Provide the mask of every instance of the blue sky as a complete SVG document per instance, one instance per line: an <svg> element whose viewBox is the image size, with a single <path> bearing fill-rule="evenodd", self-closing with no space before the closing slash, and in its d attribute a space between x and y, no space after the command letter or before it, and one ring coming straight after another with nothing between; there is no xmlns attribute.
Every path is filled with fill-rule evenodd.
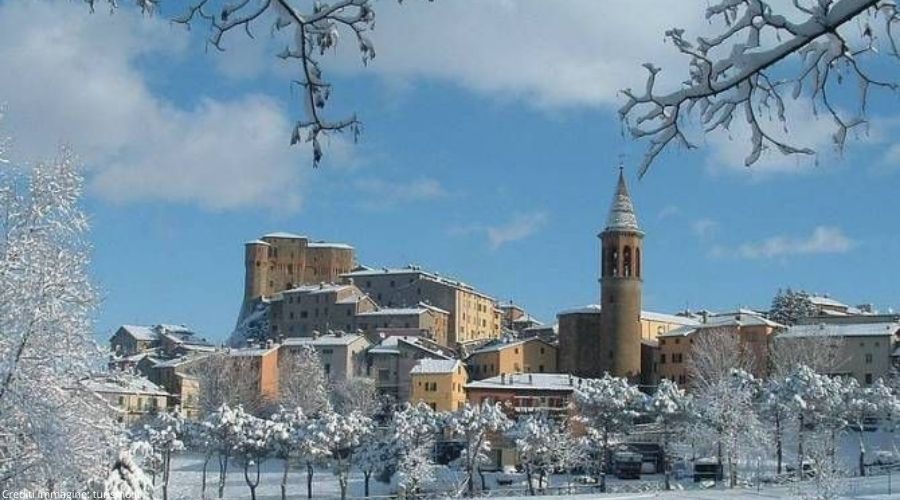
<svg viewBox="0 0 900 500"><path fill-rule="evenodd" d="M502 300L513 300L549 322L558 310L597 300L597 241L613 192L619 155L623 155L640 223L646 232L644 301L646 309L671 312L687 307L717 309L767 305L777 287L792 286L829 294L851 303L873 302L881 310L900 305L896 276L900 275L900 220L895 216L900 158L896 145L897 96L876 96L871 130L839 157L828 150L828 128L801 108L794 138L821 151L817 161L768 157L750 171L741 165L747 151L741 135L700 138L701 150L667 152L641 182L634 175L644 145L626 138L616 117L617 89L641 83L640 63L648 58L676 64L660 35L669 24L702 25L702 10L637 16L628 9L612 9L615 19L603 34L591 27L606 14L593 3L572 1L548 14L535 2L495 2L474 14L465 2L397 7L380 1L376 62L365 69L341 52L329 62L336 88L334 113L355 109L366 125L359 143L333 140L322 168L312 170L308 150L287 147L290 123L297 117L289 86L290 71L270 57L271 42L250 43L238 38L225 55L204 52L198 33L187 35L156 18L144 20L130 12L88 14L79 4L56 4L70 22L57 21L45 5L0 1L0 62L11 68L0 77L0 98L10 110L2 125L22 158L46 154L60 142L68 142L83 156L89 176L86 206L93 219L94 275L103 293L96 331L105 336L121 323L186 323L215 339L225 338L236 319L243 286L242 242L277 229L355 245L362 263L379 266L414 263L465 280ZM479 29L489 21L519 28L506 33ZM536 23L548 32L545 37L525 36Z"/></svg>

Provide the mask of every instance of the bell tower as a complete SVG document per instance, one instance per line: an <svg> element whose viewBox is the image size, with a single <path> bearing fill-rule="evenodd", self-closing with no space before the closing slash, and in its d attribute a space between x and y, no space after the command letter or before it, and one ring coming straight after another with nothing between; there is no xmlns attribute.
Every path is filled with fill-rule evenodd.
<svg viewBox="0 0 900 500"><path fill-rule="evenodd" d="M640 230L632 201L627 188L622 167L620 166L617 188L608 215L605 228L598 236L601 241L600 263L601 305L599 348L597 367L599 373L607 372L611 375L637 380L641 371L641 331L642 285L642 249L644 233Z"/></svg>

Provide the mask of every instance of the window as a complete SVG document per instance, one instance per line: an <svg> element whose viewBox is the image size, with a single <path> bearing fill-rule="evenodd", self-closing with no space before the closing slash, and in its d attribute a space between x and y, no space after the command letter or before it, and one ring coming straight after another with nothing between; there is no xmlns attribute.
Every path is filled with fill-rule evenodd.
<svg viewBox="0 0 900 500"><path fill-rule="evenodd" d="M539 371L540 373L544 373L545 369L544 370L544 365L540 364L542 365L539 365Z"/></svg>
<svg viewBox="0 0 900 500"><path fill-rule="evenodd" d="M544 354L545 352L545 350L542 346L540 349L540 354Z"/></svg>
<svg viewBox="0 0 900 500"><path fill-rule="evenodd" d="M866 354L865 355L865 363L867 364L871 364L873 360L873 355L870 353Z"/></svg>
<svg viewBox="0 0 900 500"><path fill-rule="evenodd" d="M873 377L871 373L866 373L865 376L865 384L867 385L871 385L873 381Z"/></svg>
<svg viewBox="0 0 900 500"><path fill-rule="evenodd" d="M322 349L322 354L326 354L329 355L333 353L333 349L329 348L325 348L327 349Z"/></svg>
<svg viewBox="0 0 900 500"><path fill-rule="evenodd" d="M625 246L623 253L623 277L631 277L632 273L632 263L631 246Z"/></svg>
<svg viewBox="0 0 900 500"><path fill-rule="evenodd" d="M660 359L659 364L665 364L666 362L666 355L664 354L660 354Z"/></svg>
<svg viewBox="0 0 900 500"><path fill-rule="evenodd" d="M325 375L330 375L330 364L327 363L323 365Z"/></svg>

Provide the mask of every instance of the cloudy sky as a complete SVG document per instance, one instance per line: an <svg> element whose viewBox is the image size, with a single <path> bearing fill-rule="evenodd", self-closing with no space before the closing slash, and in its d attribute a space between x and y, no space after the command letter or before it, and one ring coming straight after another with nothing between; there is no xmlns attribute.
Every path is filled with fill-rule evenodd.
<svg viewBox="0 0 900 500"><path fill-rule="evenodd" d="M900 305L900 218L895 217L900 151L892 139L900 128L896 96L875 96L871 130L840 156L829 150L829 128L802 105L793 110L800 119L789 132L796 142L821 150L814 160L768 156L750 170L742 165L747 152L743 130L699 138L700 150L667 152L641 182L634 175L645 145L626 138L616 116L620 89L643 85L642 62L655 61L677 82L679 61L662 36L667 28L708 29L701 0L575 1L547 3L539 0L377 2L376 59L365 68L346 50L329 57L325 70L334 77L334 113L357 112L365 126L359 142L332 138L322 167L312 170L307 149L288 146L291 125L299 116L291 69L272 56L280 47L260 25L255 42L235 33L224 53L205 49L201 25L190 33L165 21L165 16L143 17L127 8L112 14L100 3L94 15L78 2L0 0L0 100L8 107L1 133L13 136L16 160L50 155L58 144L69 143L83 158L90 179L86 205L93 219L94 273L104 295L97 326L100 335L123 323L187 323L215 339L224 338L235 321L242 293L242 243L272 230L290 231L357 246L361 262L376 266L415 263L469 282L504 301L514 300L550 322L558 310L597 300L597 240L611 199L619 158L623 157L641 223L646 232L645 307L656 311L767 305L777 287L793 286L829 294L852 303L872 302L882 310Z"/></svg>

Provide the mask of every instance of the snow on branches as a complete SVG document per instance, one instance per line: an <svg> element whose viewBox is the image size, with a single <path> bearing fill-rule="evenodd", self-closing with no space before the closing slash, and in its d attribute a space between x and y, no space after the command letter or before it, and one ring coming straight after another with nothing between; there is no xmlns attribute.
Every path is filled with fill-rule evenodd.
<svg viewBox="0 0 900 500"><path fill-rule="evenodd" d="M685 120L694 114L706 132L729 129L736 117L745 121L751 133L751 149L744 163L749 166L757 162L764 150L772 148L786 155L815 153L811 149L794 145L766 125L773 118L787 132L787 98L796 100L805 94L812 102L816 113L820 106L834 123L835 129L832 139L838 150L843 148L849 131L864 123L870 87L898 90L897 82L880 80L865 63L883 52L890 58L899 58L895 30L900 19L900 11L895 0L794 0L790 3L765 0L717 0L708 7L706 17L715 23L717 33L690 41L683 29L673 28L665 34L679 52L689 57L689 77L680 89L670 92L658 90L658 75L662 69L651 63L644 63L649 75L643 91L624 90L627 101L619 111L633 137L650 141L640 168L640 175L644 175L658 155L673 142L689 148L695 147L685 134ZM859 95L859 109L850 114L838 106L831 89L846 78L856 79ZM780 64L795 54L799 64ZM856 30L850 27L855 19Z"/></svg>
<svg viewBox="0 0 900 500"><path fill-rule="evenodd" d="M100 352L93 339L91 313L97 297L88 277L89 249L85 236L88 227L87 218L80 208L83 180L78 163L70 151L63 148L54 160L39 162L29 169L5 164L0 172L0 278L0 489L41 487L80 488L89 480L104 477L117 454L120 431L113 418L113 411L107 403L79 382L89 376L99 359Z"/></svg>
<svg viewBox="0 0 900 500"><path fill-rule="evenodd" d="M198 23L207 24L210 30L209 45L223 51L223 39L230 32L240 29L253 39L253 26L270 21L272 33L287 33L285 47L277 56L283 59L297 62L299 77L293 81L302 91L302 108L305 116L296 122L290 143L307 142L312 146L314 165L318 165L323 156L322 139L331 133L350 131L356 140L361 130L361 123L355 115L337 119L325 118L324 111L332 92L332 86L324 77L321 58L337 46L343 34L347 33L355 39L363 64L375 57L375 48L368 35L375 25L375 14L372 0L336 0L332 2L316 1L310 6L300 0L246 0L235 2L212 0L198 0L174 21L187 25Z"/></svg>

